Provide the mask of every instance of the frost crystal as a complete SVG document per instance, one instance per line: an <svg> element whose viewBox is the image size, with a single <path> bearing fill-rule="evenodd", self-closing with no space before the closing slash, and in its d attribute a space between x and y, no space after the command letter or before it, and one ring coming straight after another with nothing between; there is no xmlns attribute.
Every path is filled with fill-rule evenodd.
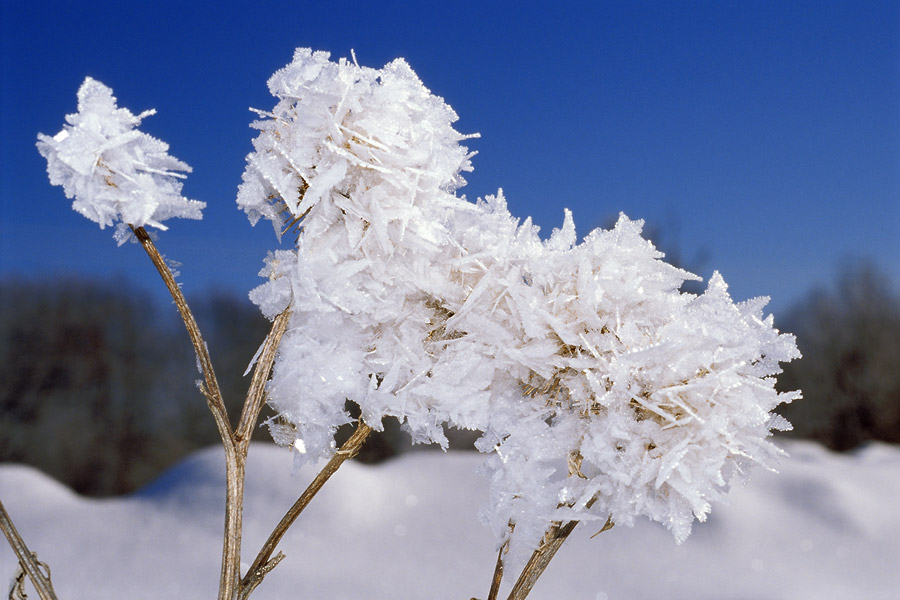
<svg viewBox="0 0 900 600"><path fill-rule="evenodd" d="M697 297L677 291L685 279L694 277L661 261L662 255L640 236L640 224L622 216L612 231L595 230L578 246L569 215L564 226L544 244L522 227L504 248L489 239L484 253L495 257L469 272L465 305L451 307L456 329L481 333L492 323L500 335L482 336L468 349L474 372L457 374L464 379L478 379L478 369L494 375L487 387L489 414L478 448L493 453L486 466L492 475L492 500L486 517L501 538L512 520L516 526L510 549L518 557L538 546L549 521L595 519L630 525L638 515L666 524L679 542L688 536L693 518L705 519L712 501L720 497L731 474L753 463L767 464L779 451L766 441L770 428L783 426L769 411L795 395L778 395L771 376L779 372L778 363L799 356L792 336L780 335L760 313L765 299L734 305L719 274L714 274L705 293Z"/></svg>
<svg viewBox="0 0 900 600"><path fill-rule="evenodd" d="M457 117L447 104L430 93L403 60L395 60L379 71L344 60L330 63L328 53L297 50L293 62L273 76L268 85L279 102L267 119L253 124L259 130L237 199L254 224L262 215L273 221L278 234L294 225L302 228L295 252L280 251L270 256L263 274L271 280L250 295L270 318L291 303L292 322L283 340L270 389L270 402L281 414L272 432L287 445L299 434L308 450L302 458L312 460L332 452L335 427L350 420L343 406L348 397L361 407L364 419L377 429L385 415L404 420L415 441L447 443L441 426L448 420L446 408L431 396L414 393L416 383L429 377L436 358L430 352L431 341L445 316L442 299L452 285L446 271L451 266L441 259L452 243L446 227L453 212L475 209L452 192L464 183L459 172L471 169L468 151L458 143L465 138L451 127Z"/></svg>
<svg viewBox="0 0 900 600"><path fill-rule="evenodd" d="M799 356L793 337L779 333L762 313L765 299L734 304L720 275L714 275L702 296L680 293L681 283L698 277L670 265L641 233L642 223L622 216L611 231L595 230L578 244L572 215L566 210L563 226L543 241L529 219L521 223L510 215L502 193L473 204L455 194L471 155L451 126L457 115L440 99L430 94L405 62L397 60L378 71L302 49L268 83L279 104L252 126L259 130L237 199L252 221L270 218L278 234L297 227L296 250L271 253L261 274L270 280L250 294L269 318L290 307L292 323L282 342L269 390L270 402L280 415L270 424L277 442L303 449L299 461L331 455L335 428L351 419L343 406L350 398L376 428L385 415L401 419L417 441L445 443L444 425L484 431L477 447L490 455L485 468L492 478L492 500L484 515L501 540L511 535L511 550L518 558L538 545L550 522L574 519L629 524L642 515L667 525L680 542L689 534L694 517L703 520L734 474L755 463L768 464L779 452L767 439L772 429L790 426L770 411L778 404L800 396L773 390L780 363Z"/></svg>
<svg viewBox="0 0 900 600"><path fill-rule="evenodd" d="M399 227L402 234L410 220L418 219L422 228L429 224L421 213L440 201L423 202L423 197L442 189L448 196L465 183L459 172L471 169L468 151L457 143L466 138L452 129L457 116L443 100L430 94L406 62L399 58L379 70L361 67L342 58L338 63L329 61L329 53L297 49L292 63L275 73L269 81L269 90L279 101L271 113L255 111L267 118L252 125L261 132L253 144L256 151L247 157L248 163L238 195L238 203L254 224L263 216L273 221L277 228L304 216L324 199L329 202L320 210L327 223L332 223L336 209L361 222L374 211L383 211L379 218L369 221L384 251L390 251L387 228ZM430 239L439 234L423 231Z"/></svg>
<svg viewBox="0 0 900 600"><path fill-rule="evenodd" d="M156 113L151 109L135 116L127 108L118 108L110 88L88 76L78 90L78 112L65 117L68 123L56 136L38 135L37 148L48 163L48 172L51 184L62 186L67 197L74 198L73 208L86 217L100 224L101 228L117 224L117 238L121 244L127 238L125 225L138 227L149 225L165 230L164 220L174 217L200 219L204 203L181 197L183 172L191 172L189 166L167 154L168 144L136 129L144 118Z"/></svg>

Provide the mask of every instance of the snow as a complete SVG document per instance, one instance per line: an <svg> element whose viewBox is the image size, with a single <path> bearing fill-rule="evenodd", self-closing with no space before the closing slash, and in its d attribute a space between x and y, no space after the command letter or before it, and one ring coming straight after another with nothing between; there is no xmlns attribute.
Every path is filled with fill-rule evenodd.
<svg viewBox="0 0 900 600"><path fill-rule="evenodd" d="M552 562L530 598L621 599L877 599L897 598L900 593L900 515L895 506L900 493L900 448L875 443L851 454L833 454L809 442L778 442L792 456L781 463L781 473L757 472L749 485L735 488L684 544L676 545L664 527L640 518L632 528L618 526L591 540L600 525L580 525ZM452 599L485 598L496 555L494 536L475 516L488 497L489 481L475 472L485 458L474 453L417 452L374 467L348 462L330 481L288 535L281 548L288 556L252 595L259 600L291 597L341 599ZM213 598L217 589L221 543L224 473L221 451L213 447L191 456L135 495L101 500L80 497L36 470L18 465L0 465L0 496L30 548L50 564L59 598ZM290 478L291 452L265 444L252 446L248 468L243 559L249 563L275 523L311 479L315 467L306 465ZM15 561L7 545L0 548L0 578L11 578ZM509 589L514 574L508 573L503 592Z"/></svg>

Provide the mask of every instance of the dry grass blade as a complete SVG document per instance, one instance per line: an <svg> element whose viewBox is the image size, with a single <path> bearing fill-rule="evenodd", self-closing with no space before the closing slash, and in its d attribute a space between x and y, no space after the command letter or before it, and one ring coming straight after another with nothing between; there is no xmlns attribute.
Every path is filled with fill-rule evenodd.
<svg viewBox="0 0 900 600"><path fill-rule="evenodd" d="M31 580L41 600L58 600L50 580L49 567L45 564L38 561L35 555L27 547L14 525L2 502L0 502L0 526L19 561L20 568ZM21 594L24 598L24 581L16 581L10 591L10 598L17 598L13 595L17 590L17 588L21 589ZM46 574L42 571L42 567L46 570Z"/></svg>

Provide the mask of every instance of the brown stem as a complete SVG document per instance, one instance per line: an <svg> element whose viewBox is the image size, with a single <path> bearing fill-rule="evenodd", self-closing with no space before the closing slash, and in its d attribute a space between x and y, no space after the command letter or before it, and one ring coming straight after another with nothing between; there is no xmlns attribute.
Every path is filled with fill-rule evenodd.
<svg viewBox="0 0 900 600"><path fill-rule="evenodd" d="M239 451L213 368L209 353L193 315L167 264L156 248L148 233L141 227L130 227L150 258L162 278L174 301L184 323L198 359L205 383L201 388L215 420L225 452L226 464L226 508L219 596L219 600L234 600L240 583L240 556L245 455Z"/></svg>
<svg viewBox="0 0 900 600"><path fill-rule="evenodd" d="M149 235L143 227L132 228L132 230L153 263L163 280L174 301L184 323L198 359L205 382L205 394L209 402L223 441L231 442L232 433L226 410L212 365L208 350L192 313L180 288L177 284L172 273L164 259L158 251Z"/></svg>
<svg viewBox="0 0 900 600"><path fill-rule="evenodd" d="M274 567L273 561L280 561L283 556L280 552L274 559L270 559L277 545L294 522L316 494L345 461L352 458L357 454L372 430L360 417L356 430L315 477L308 487L284 516L270 535L241 582L241 600L245 599L262 580L265 575Z"/></svg>
<svg viewBox="0 0 900 600"><path fill-rule="evenodd" d="M287 328L290 317L290 310L287 309L276 317L269 333L264 343L263 349L258 358L242 413L240 421L236 429L236 439L245 457L253 431L265 400L265 389L276 355L279 344Z"/></svg>
<svg viewBox="0 0 900 600"><path fill-rule="evenodd" d="M557 522L553 523L545 535L541 544L533 553L523 570L510 593L507 600L524 600L548 565L550 561L580 521L569 521L564 524ZM593 537L612 528L614 524L611 515L601 529ZM596 501L596 496L584 505L588 508Z"/></svg>
<svg viewBox="0 0 900 600"><path fill-rule="evenodd" d="M264 343L263 351L258 358L241 416L239 424L233 435L233 442L231 446L226 445L227 501L222 571L220 585L220 600L232 600L241 592L240 569L240 558L242 535L242 517L246 460L253 429L256 423L265 398L265 384L270 374L278 346L288 324L290 313L286 310L276 318ZM272 570L279 559L268 570Z"/></svg>
<svg viewBox="0 0 900 600"><path fill-rule="evenodd" d="M28 548L16 529L2 502L0 502L0 526L18 559L20 564L30 578L38 594L42 600L57 600L49 575L45 577L35 556Z"/></svg>
<svg viewBox="0 0 900 600"><path fill-rule="evenodd" d="M245 468L244 460L232 446L230 451L226 450L226 511L223 544L223 553L220 580L219 600L233 600L236 596L240 582L240 559L242 535L242 517L244 490Z"/></svg>
<svg viewBox="0 0 900 600"><path fill-rule="evenodd" d="M508 597L508 600L523 600L529 593L540 576L544 571L555 554L577 525L579 521L570 521L564 524L557 522L553 524L547 532L541 544L534 552L524 568Z"/></svg>
<svg viewBox="0 0 900 600"><path fill-rule="evenodd" d="M500 547L492 579L491 586L487 600L496 600L498 596L504 569L503 556L508 549L509 545L509 539ZM512 529L512 524L510 526Z"/></svg>

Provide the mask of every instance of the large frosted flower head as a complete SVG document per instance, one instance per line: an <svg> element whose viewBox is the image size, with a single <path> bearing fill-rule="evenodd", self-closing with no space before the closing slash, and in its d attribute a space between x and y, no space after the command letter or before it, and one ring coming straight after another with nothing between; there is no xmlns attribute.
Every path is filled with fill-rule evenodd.
<svg viewBox="0 0 900 600"><path fill-rule="evenodd" d="M773 376L779 372L779 362L799 357L793 336L780 334L761 313L765 298L735 305L720 275L714 274L704 295L696 296L677 291L685 279L694 277L661 261L662 255L640 236L640 223L622 217L611 231L596 230L577 246L570 219L546 244L539 260L498 262L491 279L505 284L480 293L485 300L469 308L472 324L492 313L503 321L507 337L485 345L482 354L501 358L491 386L491 413L479 449L493 453L487 467L492 476L492 502L486 516L501 539L509 534L508 523L515 523L511 546L517 557L537 546L549 522L569 519L612 521L628 525L641 515L665 524L680 542L688 536L694 518L704 520L713 502L725 491L729 477L753 464L768 464L779 452L767 439L771 430L790 426L770 411L799 394L777 394Z"/></svg>
<svg viewBox="0 0 900 600"><path fill-rule="evenodd" d="M471 168L468 150L459 144L464 137L451 128L457 116L443 100L431 94L403 60L396 60L379 70L361 67L346 60L331 62L328 54L299 49L292 63L272 76L268 86L279 101L267 118L254 124L259 131L238 194L238 202L254 222L263 216L272 220L280 234L282 225L303 219L295 251L280 251L271 256L264 273L270 280L250 295L269 317L290 306L292 324L283 338L270 385L269 402L280 415L271 425L278 440L305 449L304 460L332 453L334 428L350 419L344 409L347 398L360 405L363 418L377 429L385 415L403 420L415 441L446 443L442 426L447 418L433 398L410 395L413 383L426 376L434 359L426 349L433 322L441 317L441 300L450 285L440 258L451 242L446 227L452 213L474 209L452 193L463 183L460 172Z"/></svg>
<svg viewBox="0 0 900 600"><path fill-rule="evenodd" d="M136 129L143 119L155 113L152 109L135 116L127 108L119 108L110 88L88 76L78 90L78 112L65 117L68 124L55 136L38 135L38 149L48 162L48 172L51 183L62 186L67 197L74 198L73 209L102 226L118 225L117 239L122 243L126 224L138 227L147 225L166 230L163 221L175 217L199 219L205 203L184 198L181 194L183 173L191 170L188 165L168 155L168 144Z"/></svg>
<svg viewBox="0 0 900 600"><path fill-rule="evenodd" d="M269 390L269 400L280 416L271 424L276 440L303 450L303 459L327 456L334 451L333 430L349 420L344 400L357 402L365 419L377 427L385 415L402 419L416 440L444 442L443 425L482 430L479 448L489 454L492 501L485 514L500 539L510 538L513 556L535 549L551 521L594 519L629 524L641 515L666 524L680 541L687 536L694 518L703 519L734 473L754 463L766 464L778 451L766 440L771 429L788 426L770 411L798 394L777 394L773 386L779 363L799 356L792 337L780 334L761 313L764 301L734 304L719 274L700 297L679 292L683 282L697 277L662 261L663 255L641 236L642 223L622 216L612 230L596 230L578 244L571 213L546 241L528 218L521 223L510 215L502 193L474 204L452 195L470 158L451 125L457 116L441 100L430 95L402 60L377 71L345 61L329 62L327 54L298 50L292 63L269 81L279 102L269 118L253 125L260 130L237 199L253 221L265 216L277 224L303 219L296 249L272 254L263 273L270 280L250 295L269 317L290 306L291 324L282 341Z"/></svg>

